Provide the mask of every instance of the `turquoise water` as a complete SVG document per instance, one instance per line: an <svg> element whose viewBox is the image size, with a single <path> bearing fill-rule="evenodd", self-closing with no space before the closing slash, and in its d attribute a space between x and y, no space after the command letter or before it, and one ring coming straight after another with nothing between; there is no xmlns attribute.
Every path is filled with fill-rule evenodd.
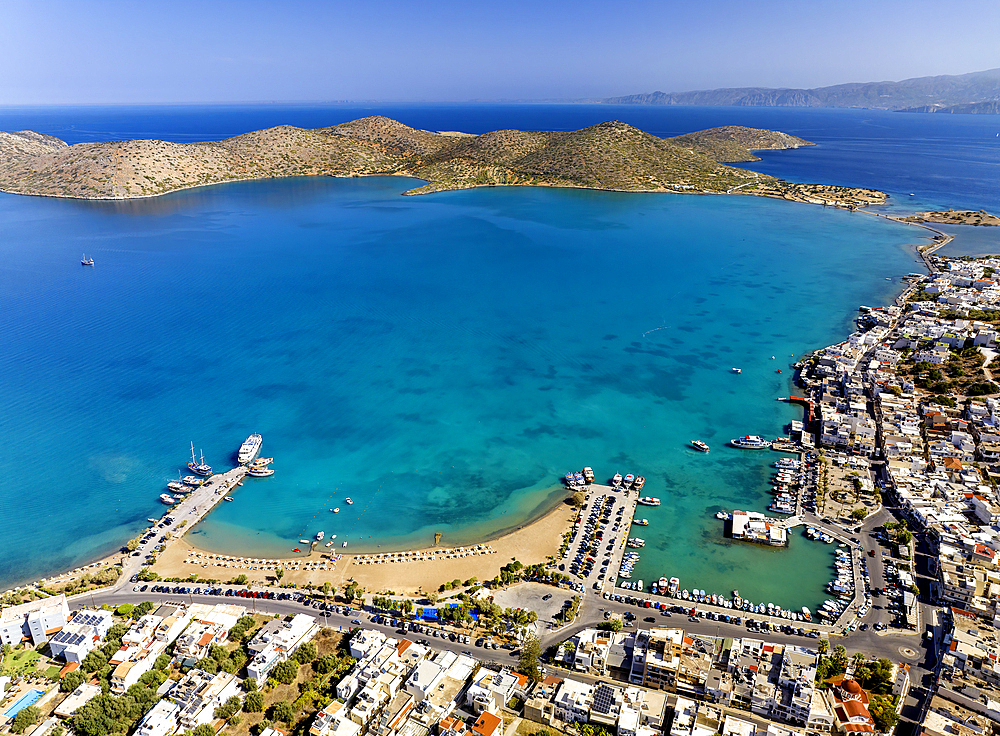
<svg viewBox="0 0 1000 736"><path fill-rule="evenodd" d="M8 718L13 718L22 710L32 705L40 699L45 694L43 690L33 689L23 695L12 705L4 712L4 716Z"/></svg>
<svg viewBox="0 0 1000 736"><path fill-rule="evenodd" d="M358 180L304 179L237 183L125 203L76 202L0 195L0 212L8 236L0 245L1 379L7 390L0 474L7 513L0 515L0 578L7 584L73 565L114 548L163 511L156 497L185 464L192 439L211 465L224 469L247 434L259 430L277 474L249 481L196 531L192 540L209 549L280 556L320 528L359 549L425 545L441 530L446 543L464 543L523 523L562 498L557 482L566 471L591 464L601 479L628 470L647 476L647 491L665 501L650 517L640 578L679 575L683 584L788 605L814 605L828 577L829 549L795 538L790 550L770 550L724 541L714 511L736 507L764 510L770 455L725 450L724 441L743 432L774 435L800 412L774 398L790 394L788 364L803 352L844 338L859 304L885 303L900 289L895 277L916 269L908 246L920 231L859 214L753 198L626 194L546 189L491 189L402 198L413 180L375 178ZM692 437L714 446L709 456L684 449ZM79 266L82 252L96 259L94 269Z"/></svg>

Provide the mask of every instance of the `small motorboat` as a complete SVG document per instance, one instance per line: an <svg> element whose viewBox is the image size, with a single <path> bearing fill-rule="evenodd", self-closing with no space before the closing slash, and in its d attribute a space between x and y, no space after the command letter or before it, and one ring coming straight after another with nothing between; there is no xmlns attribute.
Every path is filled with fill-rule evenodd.
<svg viewBox="0 0 1000 736"><path fill-rule="evenodd" d="M338 506L337 508L332 509L332 512L335 513L339 513L340 510Z"/></svg>
<svg viewBox="0 0 1000 736"><path fill-rule="evenodd" d="M234 498L230 496L227 496L222 499L225 501L230 502L234 500Z"/></svg>
<svg viewBox="0 0 1000 736"><path fill-rule="evenodd" d="M691 440L690 443L694 448L702 452L708 453L710 450L709 446L704 442L700 440Z"/></svg>
<svg viewBox="0 0 1000 736"><path fill-rule="evenodd" d="M81 265L86 266L94 266L94 261L92 257L89 260L84 254L81 260Z"/></svg>
<svg viewBox="0 0 1000 736"><path fill-rule="evenodd" d="M301 551L301 549L299 548L293 548L292 551L298 553L302 552Z"/></svg>
<svg viewBox="0 0 1000 736"><path fill-rule="evenodd" d="M732 369L731 367L731 372L735 374L741 374L741 372L742 372L740 368L733 367Z"/></svg>
<svg viewBox="0 0 1000 736"><path fill-rule="evenodd" d="M345 501L348 505L352 505L354 503L352 499L349 497L348 496L345 500Z"/></svg>

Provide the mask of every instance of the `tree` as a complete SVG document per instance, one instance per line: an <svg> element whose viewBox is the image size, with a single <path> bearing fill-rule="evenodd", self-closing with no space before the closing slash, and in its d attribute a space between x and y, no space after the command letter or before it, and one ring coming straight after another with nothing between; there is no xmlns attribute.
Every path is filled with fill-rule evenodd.
<svg viewBox="0 0 1000 736"><path fill-rule="evenodd" d="M264 694L255 690L247 694L243 707L246 712L255 713L263 712L265 701Z"/></svg>
<svg viewBox="0 0 1000 736"><path fill-rule="evenodd" d="M855 508L851 513L851 517L853 520L860 521L864 520L868 514L867 510L863 507Z"/></svg>
<svg viewBox="0 0 1000 736"><path fill-rule="evenodd" d="M283 577L285 573L284 569L279 567L276 571L276 577L279 582Z"/></svg>
<svg viewBox="0 0 1000 736"><path fill-rule="evenodd" d="M829 641L826 639L819 639L817 643L817 650L821 655L826 653L829 649Z"/></svg>
<svg viewBox="0 0 1000 736"><path fill-rule="evenodd" d="M217 660L210 656L207 656L198 661L195 666L196 668L213 675L218 673L219 669L219 665Z"/></svg>
<svg viewBox="0 0 1000 736"><path fill-rule="evenodd" d="M322 586L322 590L324 597L328 599L330 594L333 589L333 587L329 581L325 581Z"/></svg>
<svg viewBox="0 0 1000 736"><path fill-rule="evenodd" d="M853 664L856 668L860 666L864 663L865 659L865 655L861 652L857 652L852 655L851 659Z"/></svg>
<svg viewBox="0 0 1000 736"><path fill-rule="evenodd" d="M873 695L869 704L869 710L877 730L882 733L886 733L892 729L898 721L898 715L895 709L892 699L875 695Z"/></svg>
<svg viewBox="0 0 1000 736"><path fill-rule="evenodd" d="M108 659L101 650L95 649L88 653L81 664L82 669L86 672L95 672L105 667L108 663Z"/></svg>
<svg viewBox="0 0 1000 736"><path fill-rule="evenodd" d="M833 655L834 660L841 664L846 665L847 661L846 648L842 645L838 645L834 648Z"/></svg>
<svg viewBox="0 0 1000 736"><path fill-rule="evenodd" d="M541 673L539 667L539 658L541 654L541 649L539 640L533 633L524 639L522 645L518 663L517 671L527 676L536 682L541 681Z"/></svg>
<svg viewBox="0 0 1000 736"><path fill-rule="evenodd" d="M193 732L193 736L215 736L215 729L211 725L207 723L203 723L196 726Z"/></svg>
<svg viewBox="0 0 1000 736"><path fill-rule="evenodd" d="M318 653L316 645L310 641L299 646L294 655L294 659L301 664L306 664L316 659Z"/></svg>
<svg viewBox="0 0 1000 736"><path fill-rule="evenodd" d="M251 732L255 736L259 736L266 730L272 727L273 724L271 720L265 718L250 728Z"/></svg>
<svg viewBox="0 0 1000 736"><path fill-rule="evenodd" d="M17 734L21 734L25 732L29 726L34 725L38 721L40 714L40 710L34 706L27 706L20 711L15 718L12 725L12 731Z"/></svg>
<svg viewBox="0 0 1000 736"><path fill-rule="evenodd" d="M298 664L293 660L287 660L276 665L272 671L271 676L278 682L284 684L291 684L296 678L298 671Z"/></svg>
<svg viewBox="0 0 1000 736"><path fill-rule="evenodd" d="M248 580L247 576L244 574L240 574L233 579L233 584L238 585L246 585Z"/></svg>
<svg viewBox="0 0 1000 736"><path fill-rule="evenodd" d="M132 615L131 613L133 619L138 619L152 611L154 604L150 601L144 601L133 608Z"/></svg>
<svg viewBox="0 0 1000 736"><path fill-rule="evenodd" d="M242 704L239 697L234 695L230 697L221 705L216 709L214 714L216 718L229 719L241 710Z"/></svg>
<svg viewBox="0 0 1000 736"><path fill-rule="evenodd" d="M116 607L115 614L119 616L131 616L134 609L134 607L132 604L124 603Z"/></svg>
<svg viewBox="0 0 1000 736"><path fill-rule="evenodd" d="M271 706L268 715L272 721L282 721L290 725L294 720L295 714L293 707L288 701L280 701Z"/></svg>
<svg viewBox="0 0 1000 736"><path fill-rule="evenodd" d="M325 654L314 662L313 666L317 673L324 675L334 671L338 664L338 660L336 656L332 654Z"/></svg>
<svg viewBox="0 0 1000 736"><path fill-rule="evenodd" d="M85 682L86 680L84 673L77 669L63 677L60 683L60 692L71 692Z"/></svg>
<svg viewBox="0 0 1000 736"><path fill-rule="evenodd" d="M155 669L160 671L165 670L170 666L171 660L170 655L164 653L158 656L156 660L154 665Z"/></svg>

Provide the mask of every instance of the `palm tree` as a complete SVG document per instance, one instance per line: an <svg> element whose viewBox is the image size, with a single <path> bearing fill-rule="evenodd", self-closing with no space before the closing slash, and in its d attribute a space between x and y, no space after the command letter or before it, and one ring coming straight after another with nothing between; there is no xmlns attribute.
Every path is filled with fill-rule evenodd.
<svg viewBox="0 0 1000 736"><path fill-rule="evenodd" d="M817 643L817 647L818 651L821 655L825 654L829 649L829 641L826 639L819 639Z"/></svg>
<svg viewBox="0 0 1000 736"><path fill-rule="evenodd" d="M842 645L837 645L834 649L833 655L835 660L843 664L847 664L846 648Z"/></svg>
<svg viewBox="0 0 1000 736"><path fill-rule="evenodd" d="M855 668L859 667L865 660L865 656L862 652L857 652L852 655L851 659Z"/></svg>

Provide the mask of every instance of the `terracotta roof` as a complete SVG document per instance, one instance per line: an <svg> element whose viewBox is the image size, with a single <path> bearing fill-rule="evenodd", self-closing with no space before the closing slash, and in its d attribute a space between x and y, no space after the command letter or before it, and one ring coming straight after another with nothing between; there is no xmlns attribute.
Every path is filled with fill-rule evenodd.
<svg viewBox="0 0 1000 736"><path fill-rule="evenodd" d="M502 719L488 711L484 711L480 715L472 729L474 733L480 734L482 736L492 736L497 730L497 728L502 726Z"/></svg>

